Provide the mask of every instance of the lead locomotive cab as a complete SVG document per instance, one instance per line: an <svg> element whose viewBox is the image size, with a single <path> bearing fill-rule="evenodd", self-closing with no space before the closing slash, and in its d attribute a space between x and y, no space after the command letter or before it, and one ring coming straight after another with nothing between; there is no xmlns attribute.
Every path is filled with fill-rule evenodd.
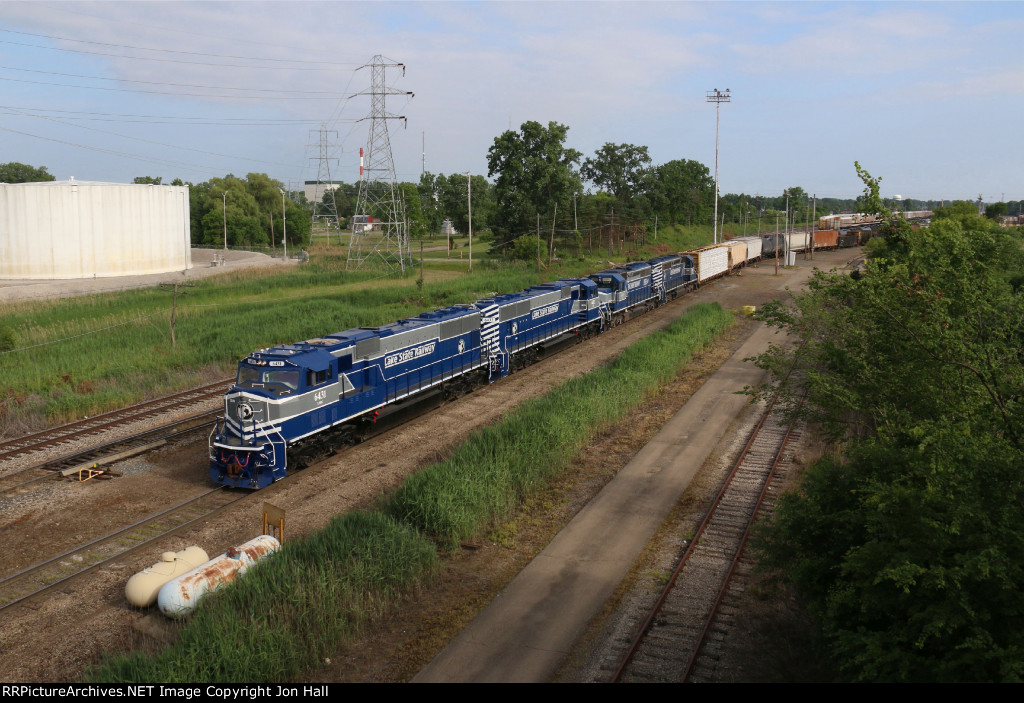
<svg viewBox="0 0 1024 703"><path fill-rule="evenodd" d="M332 398L336 399L343 386L352 387L343 376L339 381L339 370L346 365L351 365L351 355L344 356L344 363L327 350L342 345L341 340L317 339L292 345L285 345L255 352L240 362L234 384L225 396L225 414L215 427L209 443L211 465L210 475L215 482L230 486L261 488L285 476L288 466L288 449L296 435L308 434L329 425L333 417L328 407Z"/></svg>

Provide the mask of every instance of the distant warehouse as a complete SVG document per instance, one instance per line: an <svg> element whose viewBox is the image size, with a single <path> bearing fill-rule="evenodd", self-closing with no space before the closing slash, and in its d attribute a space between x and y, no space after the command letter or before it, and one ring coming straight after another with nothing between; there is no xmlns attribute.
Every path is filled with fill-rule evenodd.
<svg viewBox="0 0 1024 703"><path fill-rule="evenodd" d="M191 267L189 194L186 186L141 185L76 181L63 181L13 184L0 184L0 278L27 279L63 279L122 276L182 271Z"/></svg>

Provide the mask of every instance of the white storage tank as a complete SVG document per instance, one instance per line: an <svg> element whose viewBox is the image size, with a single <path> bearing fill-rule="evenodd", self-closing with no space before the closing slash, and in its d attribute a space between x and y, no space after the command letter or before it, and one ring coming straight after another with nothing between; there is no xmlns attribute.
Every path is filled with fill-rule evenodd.
<svg viewBox="0 0 1024 703"><path fill-rule="evenodd" d="M191 267L189 195L187 186L142 185L72 181L11 184L0 184L0 278L27 279L70 279L163 273L186 270Z"/></svg>

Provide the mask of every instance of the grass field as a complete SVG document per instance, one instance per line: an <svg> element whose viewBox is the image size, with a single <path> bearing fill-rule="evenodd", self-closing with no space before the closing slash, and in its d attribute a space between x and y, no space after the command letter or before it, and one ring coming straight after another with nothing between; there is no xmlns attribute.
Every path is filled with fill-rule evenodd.
<svg viewBox="0 0 1024 703"><path fill-rule="evenodd" d="M403 277L376 270L346 272L347 251L334 240L311 245L309 262L290 271L251 269L199 281L178 297L174 347L169 336L173 293L160 287L48 301L0 304L0 324L14 333L14 351L0 352L0 435L10 436L89 415L234 374L237 361L255 349L340 331L353 327L379 325L442 306L473 301L494 293L512 292L559 277L584 275L608 267L608 252L596 249L593 256L538 263L501 263L485 258L487 245L474 243L474 268L469 274L467 238L459 237L449 259L444 252L425 252L421 286L418 242L413 243L414 264ZM710 228L667 227L641 251L619 255L618 263L703 245L710 237ZM424 245L444 245L443 238Z"/></svg>

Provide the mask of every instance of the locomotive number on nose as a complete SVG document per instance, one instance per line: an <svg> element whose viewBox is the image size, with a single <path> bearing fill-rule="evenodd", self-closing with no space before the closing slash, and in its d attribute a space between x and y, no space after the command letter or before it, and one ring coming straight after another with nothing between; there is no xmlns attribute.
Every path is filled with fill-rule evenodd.
<svg viewBox="0 0 1024 703"><path fill-rule="evenodd" d="M316 402L322 402L326 400L327 394L327 390L320 390L315 392L313 397Z"/></svg>

